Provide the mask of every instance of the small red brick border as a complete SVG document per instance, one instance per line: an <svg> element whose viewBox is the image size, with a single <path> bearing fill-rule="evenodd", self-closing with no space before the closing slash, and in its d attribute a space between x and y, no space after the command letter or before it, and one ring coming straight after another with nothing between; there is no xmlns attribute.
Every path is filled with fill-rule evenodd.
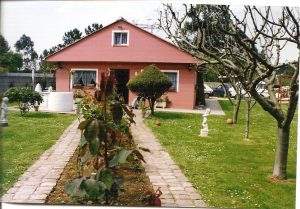
<svg viewBox="0 0 300 209"><path fill-rule="evenodd" d="M7 192L1 199L2 202L25 203L44 203L46 198L52 190L60 176L64 168L75 151L78 145L80 138L80 130L76 127L78 127L78 120L76 120L68 127L60 137L58 141L52 147L42 154L38 160L29 168Z"/></svg>

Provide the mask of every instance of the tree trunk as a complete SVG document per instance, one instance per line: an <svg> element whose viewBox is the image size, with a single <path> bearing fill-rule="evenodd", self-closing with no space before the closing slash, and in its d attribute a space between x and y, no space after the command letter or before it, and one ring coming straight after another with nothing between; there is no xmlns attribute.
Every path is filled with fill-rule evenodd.
<svg viewBox="0 0 300 209"><path fill-rule="evenodd" d="M203 71L197 71L196 89L196 105L199 106L199 105L201 106L205 106L206 103L205 102L204 85Z"/></svg>
<svg viewBox="0 0 300 209"><path fill-rule="evenodd" d="M236 124L238 120L238 115L240 107L241 99L241 95L239 94L237 94L237 97L234 105L234 109L233 118L232 117L233 124Z"/></svg>
<svg viewBox="0 0 300 209"><path fill-rule="evenodd" d="M154 110L155 100L153 99L148 99L151 112L151 115L154 115Z"/></svg>
<svg viewBox="0 0 300 209"><path fill-rule="evenodd" d="M275 155L275 160L273 170L273 178L280 179L286 179L287 177L287 170L286 172L287 166L288 152L289 144L289 140L290 126L286 126L282 127L279 125L278 126L278 138L276 150Z"/></svg>
<svg viewBox="0 0 300 209"><path fill-rule="evenodd" d="M245 140L249 139L249 135L250 123L250 116L251 104L251 100L252 99L248 98L246 100L246 124L245 128L244 139L247 139Z"/></svg>

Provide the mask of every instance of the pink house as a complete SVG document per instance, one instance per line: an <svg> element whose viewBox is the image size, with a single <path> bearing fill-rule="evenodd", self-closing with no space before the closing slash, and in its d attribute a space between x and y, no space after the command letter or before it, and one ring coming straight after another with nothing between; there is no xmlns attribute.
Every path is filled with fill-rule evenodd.
<svg viewBox="0 0 300 209"><path fill-rule="evenodd" d="M168 98L171 102L170 107L176 108L193 109L195 105L195 94L196 74L192 67L197 61L189 54L182 51L174 45L134 25L123 19L120 19L92 34L85 37L55 53L47 57L46 61L58 63L60 67L55 71L56 79L56 91L72 91L74 86L79 84L84 85L99 83L101 72L108 71L115 73L118 91L123 95L126 102L130 104L136 96L127 89L126 85L129 79L133 78L142 69L147 65L154 64L162 70L170 79L173 85L167 93Z"/></svg>

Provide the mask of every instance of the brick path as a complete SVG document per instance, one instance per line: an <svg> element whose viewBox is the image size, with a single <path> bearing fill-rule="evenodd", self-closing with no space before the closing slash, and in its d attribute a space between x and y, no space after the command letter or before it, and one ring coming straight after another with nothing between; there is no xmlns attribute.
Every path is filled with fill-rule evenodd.
<svg viewBox="0 0 300 209"><path fill-rule="evenodd" d="M76 128L79 126L77 120L67 128L56 143L52 147L42 154L40 158L22 175L12 188L10 188L7 192L2 198L2 202L11 202L34 203L44 203L46 198L56 184L56 182L59 178L64 168L77 147L80 139L80 130Z"/></svg>
<svg viewBox="0 0 300 209"><path fill-rule="evenodd" d="M143 155L147 163L144 164L146 172L155 191L159 186L163 194L161 197L162 202L162 206L167 207L207 207L201 198L201 197L171 158L170 156L162 147L149 128L144 124L143 120L139 111L135 111L136 117L135 116L136 125L131 125L131 130L135 141L139 146L147 148L152 152L143 152Z"/></svg>

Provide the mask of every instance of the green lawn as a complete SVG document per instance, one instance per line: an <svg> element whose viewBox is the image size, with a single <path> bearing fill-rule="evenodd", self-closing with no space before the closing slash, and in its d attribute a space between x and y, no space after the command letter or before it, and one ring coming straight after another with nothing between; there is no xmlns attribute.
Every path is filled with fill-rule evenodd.
<svg viewBox="0 0 300 209"><path fill-rule="evenodd" d="M210 131L208 138L202 138L198 136L201 119L199 115L192 114L170 113L157 112L155 117L150 118L146 120L147 125L151 128L160 141L193 184L202 195L205 202L211 207L242 208L268 208L272 209L281 208L295 208L295 189L296 167L296 116L293 122L291 130L291 141L289 150L288 169L288 175L289 179L285 182L275 183L270 182L268 177L272 174L272 169L276 139L276 123L268 113L264 112L258 104L254 108L251 115L252 119L250 134L250 141L243 141L244 121L244 115L245 111L243 107L240 112L240 117L239 124L235 125L229 125L225 123L227 117L230 117L232 108L227 101L220 101L226 116L209 116L208 121ZM156 125L157 121L161 122L160 126Z"/></svg>
<svg viewBox="0 0 300 209"><path fill-rule="evenodd" d="M21 117L19 112L11 111L9 113L9 126L2 129L2 133L0 134L1 150L0 154L1 164L1 171L0 186L1 184L0 195L1 195L13 185L21 174L36 160L37 160L42 153L53 145L66 128L75 119L75 115L66 115L49 113L31 112L22 117Z"/></svg>

